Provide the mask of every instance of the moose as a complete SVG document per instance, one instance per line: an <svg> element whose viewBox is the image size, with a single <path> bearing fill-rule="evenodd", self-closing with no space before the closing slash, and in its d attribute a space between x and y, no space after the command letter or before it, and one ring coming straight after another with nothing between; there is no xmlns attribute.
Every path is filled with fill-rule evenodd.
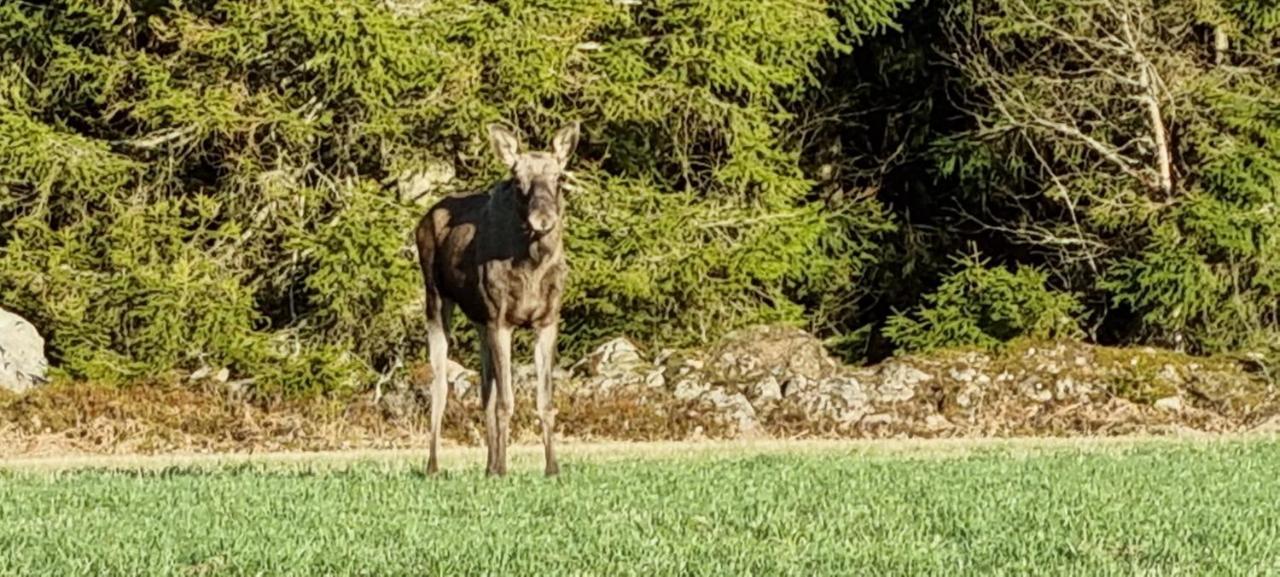
<svg viewBox="0 0 1280 577"><path fill-rule="evenodd" d="M481 362L481 394L486 416L487 475L502 476L507 473L507 448L514 405L512 370L512 334L517 327L535 331L534 357L537 385L537 409L541 424L546 476L555 476L559 471L553 444L555 412L552 396L552 375L564 284L568 271L563 246L564 199L560 180L579 139L579 125L576 121L556 131L550 152L520 150L519 140L513 132L496 124L486 127L493 152L509 171L509 177L483 192L448 197L433 205L416 227L416 240L426 293L425 306L430 363L432 368L430 442L427 474L438 472L437 454L448 391L446 371L450 320L455 303L478 330Z"/></svg>

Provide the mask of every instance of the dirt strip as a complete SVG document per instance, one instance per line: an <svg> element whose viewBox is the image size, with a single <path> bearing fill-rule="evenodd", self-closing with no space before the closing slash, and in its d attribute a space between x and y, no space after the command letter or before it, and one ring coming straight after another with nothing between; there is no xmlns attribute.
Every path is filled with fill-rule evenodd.
<svg viewBox="0 0 1280 577"><path fill-rule="evenodd" d="M1175 436L1032 438L904 439L876 440L749 440L681 442L565 442L559 447L562 458L571 467L574 461L603 462L623 460L737 457L757 455L795 454L829 454L840 457L897 458L952 458L992 451L1010 455L1034 455L1049 451L1119 451L1150 446L1182 444L1206 445L1249 441L1262 442L1280 442L1279 435L1225 435L1191 434ZM401 469L419 467L426 457L422 450L401 449L304 452L135 454L111 455L80 454L0 459L0 471L52 473L84 469L137 470L159 470L176 467L181 468L211 469L248 465L272 468L341 469L357 465ZM464 446L444 447L441 457L443 467L455 470L477 468L483 465L483 448ZM541 446L533 444L521 444L511 448L513 468L534 470L541 465Z"/></svg>

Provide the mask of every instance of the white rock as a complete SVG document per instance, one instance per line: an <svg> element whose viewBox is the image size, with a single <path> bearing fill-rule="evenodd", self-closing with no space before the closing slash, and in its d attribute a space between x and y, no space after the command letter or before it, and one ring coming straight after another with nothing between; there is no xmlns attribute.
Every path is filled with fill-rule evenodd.
<svg viewBox="0 0 1280 577"><path fill-rule="evenodd" d="M931 380L932 376L916 368L901 362L890 362L881 370L882 380L878 390L880 402L894 402L907 401L914 397L917 386L922 383Z"/></svg>
<svg viewBox="0 0 1280 577"><path fill-rule="evenodd" d="M953 368L949 370L949 375L952 379L962 383L969 383L978 377L977 372L971 367L965 367L960 369Z"/></svg>
<svg viewBox="0 0 1280 577"><path fill-rule="evenodd" d="M579 370L590 376L612 375L622 372L631 371L648 365L636 345L624 337L620 337L611 340L599 346L575 365L574 368Z"/></svg>
<svg viewBox="0 0 1280 577"><path fill-rule="evenodd" d="M925 426L932 431L941 431L953 428L954 426L946 417L936 414L928 416L925 421Z"/></svg>
<svg viewBox="0 0 1280 577"><path fill-rule="evenodd" d="M756 402L769 402L781 400L783 396L780 384L774 376L768 376L755 384L754 393Z"/></svg>
<svg viewBox="0 0 1280 577"><path fill-rule="evenodd" d="M664 371L660 368L650 371L645 378L645 385L651 388L662 388L665 386L666 382Z"/></svg>
<svg viewBox="0 0 1280 577"><path fill-rule="evenodd" d="M719 388L708 391L703 397L708 400L720 411L736 422L739 433L746 434L756 433L759 429L754 408L745 396L739 393L729 395Z"/></svg>
<svg viewBox="0 0 1280 577"><path fill-rule="evenodd" d="M870 400L864 387L856 377L850 376L840 376L822 380L817 387L816 396L821 400L822 411L831 412L833 417L840 423L849 424L859 421L870 411Z"/></svg>
<svg viewBox="0 0 1280 577"><path fill-rule="evenodd" d="M681 400L690 400L699 397L709 389L708 385L696 378L686 378L677 382L672 393L675 398Z"/></svg>
<svg viewBox="0 0 1280 577"><path fill-rule="evenodd" d="M1184 409L1183 399L1179 396L1171 396L1156 400L1153 404L1156 408L1172 412L1180 412Z"/></svg>
<svg viewBox="0 0 1280 577"><path fill-rule="evenodd" d="M446 380L453 389L457 398L463 397L472 387L479 382L479 372L468 369L456 361L448 360L446 370Z"/></svg>
<svg viewBox="0 0 1280 577"><path fill-rule="evenodd" d="M47 361L44 354L44 341L34 326L20 316L0 308L0 387L15 392L21 392L46 382Z"/></svg>

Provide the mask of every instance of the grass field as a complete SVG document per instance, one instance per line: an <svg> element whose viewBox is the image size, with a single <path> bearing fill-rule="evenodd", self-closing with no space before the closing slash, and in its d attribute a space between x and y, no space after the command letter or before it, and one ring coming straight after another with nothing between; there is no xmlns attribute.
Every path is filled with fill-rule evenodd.
<svg viewBox="0 0 1280 577"><path fill-rule="evenodd" d="M511 478L483 479L470 452L440 479L423 478L403 455L348 459L321 457L230 464L196 459L165 467L162 461L137 461L119 470L83 470L21 464L0 472L0 575L657 575L998 574L1225 575L1280 574L1280 442L1259 439L1226 441L964 445L851 444L722 448L567 450L564 475L555 481L542 478L527 451Z"/></svg>

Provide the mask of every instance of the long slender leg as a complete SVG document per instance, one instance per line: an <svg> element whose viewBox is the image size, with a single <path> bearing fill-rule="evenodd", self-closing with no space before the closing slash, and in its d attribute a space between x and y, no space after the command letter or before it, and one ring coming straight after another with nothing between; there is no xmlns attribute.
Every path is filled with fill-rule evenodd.
<svg viewBox="0 0 1280 577"><path fill-rule="evenodd" d="M496 388L496 448L493 465L488 472L500 476L505 475L507 471L506 462L506 449L509 439L510 420L514 409L514 398L512 388L511 339L512 333L511 328L498 325L489 327L487 332L491 367L495 376Z"/></svg>
<svg viewBox="0 0 1280 577"><path fill-rule="evenodd" d="M429 290L426 308L429 354L433 375L431 389L430 444L427 468L428 474L435 474L438 470L438 462L437 455L441 433L443 418L448 398L447 361L448 345L448 330L452 307L452 303Z"/></svg>
<svg viewBox="0 0 1280 577"><path fill-rule="evenodd" d="M494 472L497 454L496 381L489 341L488 332L484 325L476 323L481 362L481 397L485 412L485 426L487 458L486 463L486 473Z"/></svg>
<svg viewBox="0 0 1280 577"><path fill-rule="evenodd" d="M534 358L537 375L537 408L542 427L542 438L544 446L545 466L545 475L550 476L558 475L559 469L553 446L554 426L556 411L554 407L552 373L554 369L556 340L558 335L558 325L554 323L537 329Z"/></svg>

